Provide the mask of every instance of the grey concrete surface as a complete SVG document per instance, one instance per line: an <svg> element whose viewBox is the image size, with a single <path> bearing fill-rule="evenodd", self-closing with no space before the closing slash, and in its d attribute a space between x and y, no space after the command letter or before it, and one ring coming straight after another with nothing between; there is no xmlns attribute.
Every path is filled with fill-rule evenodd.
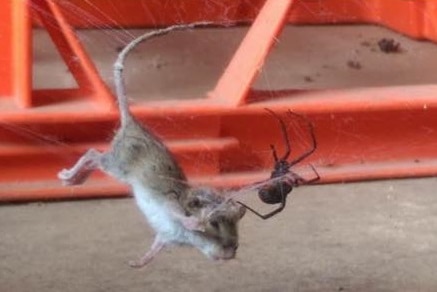
<svg viewBox="0 0 437 292"><path fill-rule="evenodd" d="M339 88L436 83L437 56L437 46L431 42L416 41L382 27L363 25L354 25L328 26L286 26L274 49L267 59L254 85L258 89L312 89ZM220 77L245 34L247 27L221 29L202 29L178 32L139 45L127 59L125 72L127 92L132 101L139 100L185 99L207 97L208 91L212 90ZM117 55L117 49L131 40L133 36L140 36L145 30L130 30L126 32L103 30L78 31L79 36L106 83L112 85L112 67ZM34 83L37 88L74 86L75 82L56 53L46 33L41 30L35 30L35 54ZM400 43L401 53L385 54L379 50L377 43L381 38L391 38ZM347 64L352 61L359 64L360 68L352 68Z"/></svg>
<svg viewBox="0 0 437 292"><path fill-rule="evenodd" d="M138 270L128 267L127 261L141 255L151 242L153 235L131 199L103 200L0 206L0 291L252 291L437 291L437 215L436 178L428 179L400 180L334 185L307 186L295 190L285 211L271 220L262 221L248 213L241 223L241 242L237 260L218 263L207 260L196 250L178 247L163 251L150 265Z"/></svg>

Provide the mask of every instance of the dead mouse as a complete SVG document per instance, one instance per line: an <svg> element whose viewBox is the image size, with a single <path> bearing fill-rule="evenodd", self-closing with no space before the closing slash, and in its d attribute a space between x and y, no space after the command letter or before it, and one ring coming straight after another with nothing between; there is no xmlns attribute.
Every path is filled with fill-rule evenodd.
<svg viewBox="0 0 437 292"><path fill-rule="evenodd" d="M114 65L114 71L117 99L119 106L121 125L114 138L108 151L102 153L94 149L89 149L77 162L72 168L60 171L57 177L67 185L82 184L95 169L99 169L112 176L131 187L137 204L156 234L153 244L140 260L129 262L132 267L141 267L149 263L163 247L171 245L186 245L196 247L211 259L231 259L235 257L238 244L238 235L237 226L240 219L244 216L246 209L234 201L221 196L220 192L212 188L192 187L188 184L185 174L165 145L144 126L140 125L130 111L124 89L122 73L124 60L128 52L140 42L172 31L190 28L208 23L195 23L190 25L178 25L150 32L134 40L121 51Z"/></svg>

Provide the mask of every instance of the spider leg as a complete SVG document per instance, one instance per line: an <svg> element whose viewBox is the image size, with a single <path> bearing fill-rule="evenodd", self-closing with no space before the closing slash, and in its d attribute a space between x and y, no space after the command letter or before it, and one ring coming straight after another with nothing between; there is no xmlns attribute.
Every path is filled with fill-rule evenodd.
<svg viewBox="0 0 437 292"><path fill-rule="evenodd" d="M290 142L284 121L273 111L267 108L264 109L269 112L271 115L277 119L280 125L282 134L286 145L286 151L282 158L279 159L282 160L287 160L291 152Z"/></svg>
<svg viewBox="0 0 437 292"><path fill-rule="evenodd" d="M310 184L319 180L320 180L320 178L319 174L312 164L310 164L310 166L315 174L316 174L316 177L306 181L307 184Z"/></svg>
<svg viewBox="0 0 437 292"><path fill-rule="evenodd" d="M279 213L285 208L286 204L285 198L284 198L279 207L271 212L267 214L263 215L253 209L247 205L239 201L237 201L238 203L253 213L259 217L264 220L268 219Z"/></svg>
<svg viewBox="0 0 437 292"><path fill-rule="evenodd" d="M292 115L296 116L306 121L308 130L311 136L312 142L311 148L305 152L300 156L288 163L290 167L302 161L313 153L317 148L317 143L316 138L314 132L314 125L308 119L306 116L293 112L290 110L287 112L291 115Z"/></svg>
<svg viewBox="0 0 437 292"><path fill-rule="evenodd" d="M267 214L263 215L262 216L261 218L265 220L270 218L279 213L285 208L286 204L285 196L284 198L283 196L283 201L282 201L280 206L278 208Z"/></svg>
<svg viewBox="0 0 437 292"><path fill-rule="evenodd" d="M279 213L285 208L286 204L286 195L282 194L282 199L280 204L281 204L278 208L264 215L261 214L242 202L238 201L236 202L238 203L246 208L253 213L259 217L264 220L268 219Z"/></svg>
<svg viewBox="0 0 437 292"><path fill-rule="evenodd" d="M247 205L239 201L236 202L241 205L247 209L251 212L253 213L259 217L263 219L266 219L263 217L265 216L259 213L255 210Z"/></svg>
<svg viewBox="0 0 437 292"><path fill-rule="evenodd" d="M310 164L310 166L315 174L316 174L316 177L313 178L308 180L293 172L291 172L289 173L291 177L287 179L295 186L303 185L307 185L317 181L320 180L320 177L314 166Z"/></svg>
<svg viewBox="0 0 437 292"><path fill-rule="evenodd" d="M279 160L278 159L276 150L274 145L272 144L270 144L270 149L271 147L273 157L276 164Z"/></svg>

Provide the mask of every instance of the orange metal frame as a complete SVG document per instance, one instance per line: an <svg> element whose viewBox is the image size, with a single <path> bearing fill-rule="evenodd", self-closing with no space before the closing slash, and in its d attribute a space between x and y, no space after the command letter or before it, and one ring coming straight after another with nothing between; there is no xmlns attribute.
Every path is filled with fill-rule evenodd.
<svg viewBox="0 0 437 292"><path fill-rule="evenodd" d="M146 2L151 15L140 19L134 7L143 1L87 1L71 0L67 6L62 7L53 0L0 0L2 4L0 30L0 68L2 75L0 84L0 201L113 196L125 194L126 188L98 172L83 186L63 187L55 176L60 169L70 166L88 147L105 148L118 119L113 96L99 76L93 64L75 35L72 26L84 27L86 23L75 13L64 13L71 7L79 7L107 26L165 25L183 21L189 22L201 20L250 20L256 15L251 27L216 86L207 98L184 101L146 102L133 106L134 113L164 139L174 153L192 181L220 186L236 186L267 178L272 164L269 144L283 145L275 119L265 113L264 106L281 113L288 109L306 114L315 124L318 147L316 152L308 159L318 170L323 182L335 182L370 179L435 175L437 171L437 85L297 92L292 90L257 92L250 87L286 21L303 23L348 22L377 22L414 37L436 40L435 22L437 18L437 4L432 1L367 0L367 5L357 5L357 1L336 0L316 1L293 0L241 1L231 0L211 1L207 10L203 5L209 1L174 0L171 5L163 7L160 0ZM34 20L46 29L78 84L78 88L63 90L32 90L31 79L32 75L31 40L32 20L30 6L34 14ZM303 150L305 143L293 142L295 153ZM171 11L181 12L174 20ZM290 127L291 136L297 128Z"/></svg>

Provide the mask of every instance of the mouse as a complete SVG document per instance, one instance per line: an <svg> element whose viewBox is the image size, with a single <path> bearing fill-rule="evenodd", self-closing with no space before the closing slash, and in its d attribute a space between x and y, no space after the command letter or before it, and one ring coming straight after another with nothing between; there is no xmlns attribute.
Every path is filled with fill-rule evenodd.
<svg viewBox="0 0 437 292"><path fill-rule="evenodd" d="M128 262L130 266L138 268L145 266L165 247L179 245L190 246L196 248L209 258L215 260L227 260L235 258L239 240L238 227L239 222L246 212L246 208L235 201L226 197L220 190L211 187L190 185L184 172L173 155L161 139L157 136L145 125L141 124L131 112L125 92L122 72L124 61L130 50L142 41L176 30L191 28L206 23L196 23L187 25L177 25L149 32L135 39L121 50L114 65L114 76L117 102L120 120L120 125L113 138L108 150L103 152L91 148L70 168L61 170L58 174L58 178L66 185L75 185L84 183L94 170L100 170L129 186L137 205L151 227L155 232L155 236L150 248L137 260Z"/></svg>

